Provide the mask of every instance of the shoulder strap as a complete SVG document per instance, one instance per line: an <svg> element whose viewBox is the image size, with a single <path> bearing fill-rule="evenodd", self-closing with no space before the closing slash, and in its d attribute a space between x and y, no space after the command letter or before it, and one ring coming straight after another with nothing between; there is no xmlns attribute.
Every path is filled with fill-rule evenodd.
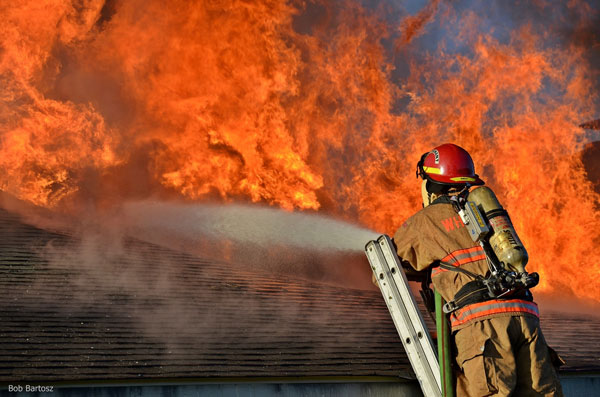
<svg viewBox="0 0 600 397"><path fill-rule="evenodd" d="M449 196L445 195L441 195L441 196L435 199L430 205L441 204L446 204L444 203L450 204L452 203Z"/></svg>
<svg viewBox="0 0 600 397"><path fill-rule="evenodd" d="M439 266L443 269L445 270L458 272L466 275L474 279L479 280L485 279L484 278L484 277L480 275L471 272L465 269L461 268L457 266L454 266L446 262L440 261L439 262Z"/></svg>

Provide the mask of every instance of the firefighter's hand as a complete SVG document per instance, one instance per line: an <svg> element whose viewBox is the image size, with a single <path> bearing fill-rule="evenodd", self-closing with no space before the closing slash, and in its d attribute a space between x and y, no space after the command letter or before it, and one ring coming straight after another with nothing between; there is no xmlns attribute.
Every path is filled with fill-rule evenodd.
<svg viewBox="0 0 600 397"><path fill-rule="evenodd" d="M379 287L378 284L377 280L374 273L372 273L371 276L372 276L371 279L372 283L376 286Z"/></svg>
<svg viewBox="0 0 600 397"><path fill-rule="evenodd" d="M410 271L415 272L417 271L411 266L409 262L400 258L400 261L403 268Z"/></svg>

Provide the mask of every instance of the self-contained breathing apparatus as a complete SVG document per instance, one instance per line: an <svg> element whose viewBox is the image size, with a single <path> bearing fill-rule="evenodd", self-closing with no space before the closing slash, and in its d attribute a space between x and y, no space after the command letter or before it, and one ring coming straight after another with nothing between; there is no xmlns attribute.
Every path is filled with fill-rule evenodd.
<svg viewBox="0 0 600 397"><path fill-rule="evenodd" d="M466 227L473 241L479 243L485 253L490 272L488 276L484 277L446 263L440 263L440 267L465 274L474 279L459 290L452 301L446 303L443 308L445 313L450 313L467 305L488 300L512 297L528 300L533 300L529 290L538 284L540 276L536 273L527 273L524 269L528 259L527 252L516 233L506 210L501 206L492 190L486 186L479 187L469 192L470 185L466 184L464 188L457 194L452 196L450 200Z"/></svg>
<svg viewBox="0 0 600 397"><path fill-rule="evenodd" d="M422 155L417 165L416 176L423 178L422 191L424 207L436 201L435 196L445 197L453 189L448 199L460 216L474 242L479 243L485 253L489 269L489 275L485 277L470 272L465 269L440 261L439 266L445 270L460 272L474 279L462 287L456 294L453 300L445 304L444 311L450 313L467 305L493 299L514 298L533 300L529 289L538 284L539 278L537 273L526 273L525 268L528 258L527 252L516 233L506 210L501 206L492 190L484 186L478 187L469 192L470 187L484 185L483 180L476 174L472 159L467 151L454 144L443 144ZM429 290L426 279L423 284L423 290ZM422 295L427 303L428 294ZM461 189L457 194L455 189Z"/></svg>

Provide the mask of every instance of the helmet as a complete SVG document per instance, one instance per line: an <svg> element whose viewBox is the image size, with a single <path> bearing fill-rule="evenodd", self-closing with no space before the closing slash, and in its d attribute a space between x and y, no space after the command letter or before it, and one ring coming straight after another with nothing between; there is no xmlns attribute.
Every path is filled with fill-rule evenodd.
<svg viewBox="0 0 600 397"><path fill-rule="evenodd" d="M454 144L444 144L435 148L431 151L422 155L420 160L417 165L417 177L420 176L430 182L435 184L448 185L483 185L484 183L475 172L472 159L468 152L462 148Z"/></svg>

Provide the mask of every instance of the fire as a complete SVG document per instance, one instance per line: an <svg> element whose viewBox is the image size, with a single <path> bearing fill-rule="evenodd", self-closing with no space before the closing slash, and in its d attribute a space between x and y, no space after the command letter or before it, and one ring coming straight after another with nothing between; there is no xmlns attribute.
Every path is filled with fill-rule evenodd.
<svg viewBox="0 0 600 397"><path fill-rule="evenodd" d="M462 6L433 1L418 10L404 10L391 2L372 7L355 0L341 2L221 1L89 1L46 0L2 4L0 26L0 189L39 205L65 210L90 201L99 206L115 205L131 198L155 196L201 201L266 203L289 210L323 211L389 234L420 207L419 185L414 175L414 165L422 153L444 142L455 142L472 152L477 169L507 209L531 257L528 270L541 272L540 291L566 291L600 302L598 274L600 261L599 198L581 162L581 151L592 135L577 125L598 116L597 30L598 10L583 1L537 3L529 9L513 10L495 2L491 13L467 2Z"/></svg>

